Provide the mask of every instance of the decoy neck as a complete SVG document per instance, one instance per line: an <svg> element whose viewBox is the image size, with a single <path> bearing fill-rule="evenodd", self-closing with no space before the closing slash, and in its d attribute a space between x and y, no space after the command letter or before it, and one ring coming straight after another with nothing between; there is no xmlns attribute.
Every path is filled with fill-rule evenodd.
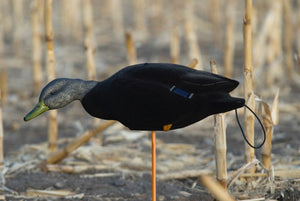
<svg viewBox="0 0 300 201"><path fill-rule="evenodd" d="M34 107L32 111L27 114L24 118L25 121L28 121L38 116L48 110L61 108L65 106L75 100L81 100L90 90L96 86L98 82L94 81L86 81L79 79L75 79L59 78L61 79L56 79L47 84L43 89L40 95L39 99L39 103Z"/></svg>

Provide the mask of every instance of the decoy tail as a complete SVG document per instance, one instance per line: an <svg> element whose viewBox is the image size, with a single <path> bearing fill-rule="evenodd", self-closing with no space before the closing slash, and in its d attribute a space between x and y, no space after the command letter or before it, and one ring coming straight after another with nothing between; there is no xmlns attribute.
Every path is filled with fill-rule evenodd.
<svg viewBox="0 0 300 201"><path fill-rule="evenodd" d="M245 99L241 98L232 97L232 104L234 108L235 109L240 108L244 106L245 106Z"/></svg>
<svg viewBox="0 0 300 201"><path fill-rule="evenodd" d="M219 92L228 93L234 90L239 84L239 82L235 80L211 73L203 71L201 71L201 74L191 73L189 73L181 77L182 81L186 84L192 89L199 92L208 91L212 91Z"/></svg>

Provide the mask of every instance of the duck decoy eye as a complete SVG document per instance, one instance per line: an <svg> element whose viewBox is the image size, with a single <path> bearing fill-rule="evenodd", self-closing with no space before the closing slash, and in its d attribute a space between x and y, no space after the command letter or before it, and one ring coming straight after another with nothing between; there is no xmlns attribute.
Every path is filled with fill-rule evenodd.
<svg viewBox="0 0 300 201"><path fill-rule="evenodd" d="M51 96L56 95L56 92L50 92L50 94Z"/></svg>

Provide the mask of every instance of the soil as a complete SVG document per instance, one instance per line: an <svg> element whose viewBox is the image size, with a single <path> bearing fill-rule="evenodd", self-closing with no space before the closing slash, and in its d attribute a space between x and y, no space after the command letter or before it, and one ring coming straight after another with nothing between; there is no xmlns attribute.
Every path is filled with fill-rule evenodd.
<svg viewBox="0 0 300 201"><path fill-rule="evenodd" d="M1 59L1 66L6 66L8 96L2 107L4 134L4 169L1 174L2 180L1 194L8 200L144 200L151 200L151 136L149 132L141 132L131 131L119 124L115 125L103 132L59 163L59 166L80 167L86 169L69 173L62 171L53 171L43 172L38 165L51 154L47 147L47 114L28 122L23 121L24 115L31 110L38 100L38 93L33 91L30 24L25 23L23 28L29 32L23 36L22 41L21 51L15 51L12 38L7 34L5 42L6 48ZM205 171L215 174L213 127L213 117L209 118L183 129L167 132L157 132L157 164L158 168L157 195L157 200L214 200L207 189L202 186L197 175L178 179L159 179L159 176L169 173L180 173L186 170ZM279 108L280 114L279 124L274 127L274 136L272 142L272 165L275 170L294 170L300 168L300 140L299 135L300 123L299 106L300 94L300 83L287 80L283 80L270 87L257 87L255 94L271 105L277 87L280 88ZM118 37L111 36L112 25L107 22L108 16L101 18L101 12L96 12L95 16L97 47L95 55L98 80L102 80L126 65L126 51L122 35ZM59 12L55 10L58 16L54 17L56 72L57 77L69 77L87 79L85 68L85 55L82 41L72 39L72 35L64 35L64 28L59 20ZM268 179L262 180L255 178L250 187L240 183L244 181L239 180L229 188L229 192L237 198L242 199L260 198L272 200L300 200L300 175L290 178L277 177L271 182L274 188L274 193L270 189L270 183ZM77 101L58 111L59 149L87 130L92 128L99 123L87 114ZM144 62L169 62L169 32L164 31L146 36L138 32L135 36L139 63ZM226 115L227 127L227 164L229 173L244 165L244 142L234 116L234 111ZM212 36L213 30L197 30L201 36L199 43L204 57L205 70L209 70L209 60L213 58L221 65L223 51L221 47L213 46L214 42ZM237 96L243 96L242 62L242 41L237 39L235 59L235 65L241 68L235 68L233 78L241 81L241 86L233 94ZM70 195L59 196L43 195L37 190L46 190L50 192L57 190L70 191ZM186 44L182 44L181 64L189 64ZM125 11L125 26L132 26L129 15L130 11ZM25 20L30 21L29 12L29 7L25 6ZM259 86L263 86L264 79L258 79L254 81ZM261 161L261 150L256 150L256 158ZM133 9L125 3L124 9ZM237 36L242 37L241 26ZM205 14L199 18L207 20ZM97 2L96 7L103 10ZM59 8L59 4L55 4L54 8ZM242 120L243 113L241 109L240 114ZM222 68L219 73L223 74Z"/></svg>

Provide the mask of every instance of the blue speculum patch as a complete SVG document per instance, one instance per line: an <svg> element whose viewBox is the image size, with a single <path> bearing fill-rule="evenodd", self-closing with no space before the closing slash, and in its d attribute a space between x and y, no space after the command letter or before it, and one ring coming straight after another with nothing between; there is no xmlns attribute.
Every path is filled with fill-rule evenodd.
<svg viewBox="0 0 300 201"><path fill-rule="evenodd" d="M191 99L194 94L192 93L190 93L186 91L176 87L174 84L170 89L170 91L185 98L187 98Z"/></svg>

